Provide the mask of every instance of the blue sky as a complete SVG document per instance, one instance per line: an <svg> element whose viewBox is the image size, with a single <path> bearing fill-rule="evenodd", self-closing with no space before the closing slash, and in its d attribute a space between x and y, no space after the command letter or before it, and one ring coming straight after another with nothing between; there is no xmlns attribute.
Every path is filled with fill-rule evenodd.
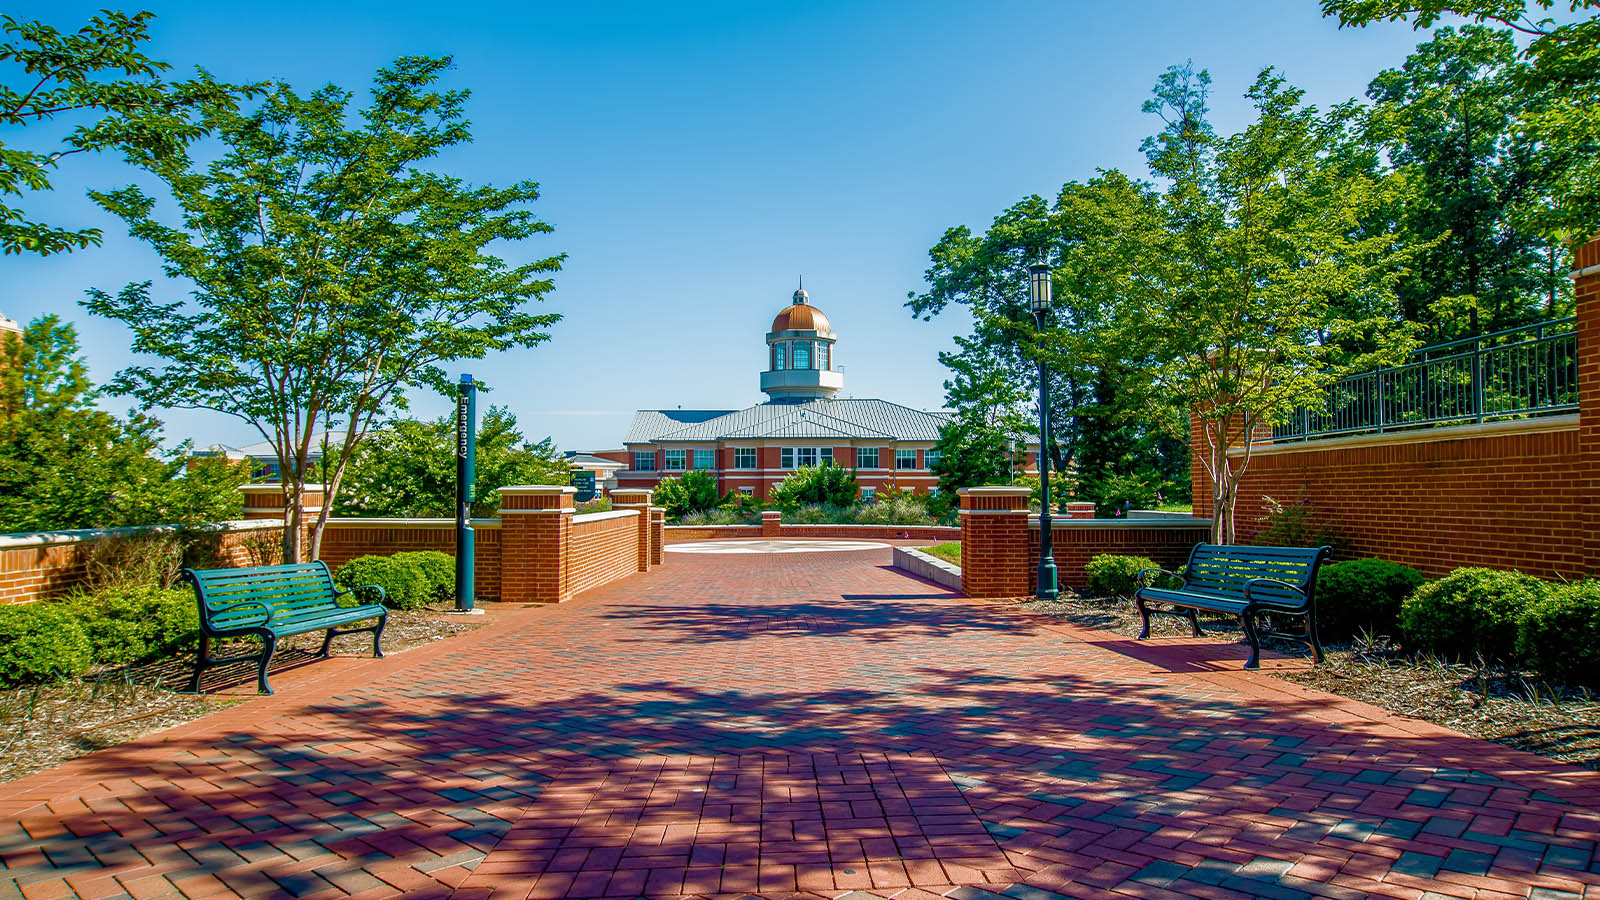
<svg viewBox="0 0 1600 900"><path fill-rule="evenodd" d="M556 231L509 250L512 260L565 252L570 256L543 308L565 316L543 346L457 365L495 387L489 401L509 405L530 437L552 436L566 450L615 447L636 408L737 408L758 401L766 329L803 274L813 301L833 322L848 393L930 409L942 405L944 372L935 358L968 324L957 310L928 323L913 320L902 303L921 283L929 249L950 225L981 227L1014 201L1113 166L1143 174L1138 144L1158 123L1139 108L1163 68L1190 58L1214 76L1214 118L1220 132L1242 127L1247 111L1239 97L1261 67L1275 64L1321 106L1359 95L1376 71L1399 63L1420 38L1404 25L1340 31L1311 0L1200 2L585 3L532 1L515 4L323 3L160 3L149 53L184 68L198 63L231 80L285 79L305 91L329 81L363 91L374 70L402 54L454 55L446 86L470 89L475 142L439 160L436 167L479 184L536 179L544 192L536 210ZM96 381L133 362L122 327L89 318L77 303L89 286L115 291L128 282L160 278L158 260L85 199L84 190L137 180L130 170L108 158L73 160L50 195L30 197L25 209L56 224L104 227L105 245L65 256L0 259L0 313L22 321L53 311L76 323ZM168 438L240 444L258 439L249 425L211 412L165 410ZM8 13L74 29L103 4L12 2ZM414 412L440 415L444 401L417 395ZM24 134L6 133L0 139L28 147ZM176 299L181 284L157 287Z"/></svg>

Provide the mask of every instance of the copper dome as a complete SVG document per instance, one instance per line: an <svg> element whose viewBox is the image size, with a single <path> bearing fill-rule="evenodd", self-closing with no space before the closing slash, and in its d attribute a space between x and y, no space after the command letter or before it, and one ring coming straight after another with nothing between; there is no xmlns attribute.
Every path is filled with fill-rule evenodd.
<svg viewBox="0 0 1600 900"><path fill-rule="evenodd" d="M793 330L827 332L831 331L828 319L821 311L807 303L796 303L783 309L774 319L770 331L774 333Z"/></svg>

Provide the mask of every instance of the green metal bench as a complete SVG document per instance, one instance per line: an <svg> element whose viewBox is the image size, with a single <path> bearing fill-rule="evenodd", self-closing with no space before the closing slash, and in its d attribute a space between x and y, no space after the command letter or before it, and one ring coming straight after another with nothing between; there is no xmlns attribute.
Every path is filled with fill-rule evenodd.
<svg viewBox="0 0 1600 900"><path fill-rule="evenodd" d="M326 563L320 562L260 567L205 570L183 569L180 578L194 587L199 611L200 643L190 690L198 693L202 672L210 666L253 660L258 663L258 688L261 693L273 694L266 677L279 638L326 629L321 656L327 659L335 636L372 631L375 657L383 657L381 638L388 610L380 604L341 606L337 599L351 592L336 589ZM212 639L257 636L263 644L260 653L214 659L210 657ZM343 630L340 626L376 618L375 624Z"/></svg>
<svg viewBox="0 0 1600 900"><path fill-rule="evenodd" d="M1195 636L1202 636L1196 610L1219 612L1239 616L1252 651L1244 668L1259 668L1260 637L1282 637L1305 642L1312 648L1315 662L1321 663L1324 655L1316 627L1314 587L1317 571L1332 550L1328 547L1307 548L1218 545L1196 544L1181 575L1158 568L1142 569L1136 577L1135 605L1144 624L1138 639L1148 639L1151 614L1167 614L1188 618ZM1304 616L1306 624L1303 634L1258 628L1257 619L1265 614L1287 617ZM1159 574L1182 578L1181 587L1168 589L1153 586L1150 579ZM1165 605L1153 609L1151 603Z"/></svg>

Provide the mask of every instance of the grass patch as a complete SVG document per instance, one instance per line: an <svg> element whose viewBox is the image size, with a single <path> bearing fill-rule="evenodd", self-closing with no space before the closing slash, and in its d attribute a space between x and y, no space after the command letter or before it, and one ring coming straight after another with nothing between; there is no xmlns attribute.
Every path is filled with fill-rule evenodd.
<svg viewBox="0 0 1600 900"><path fill-rule="evenodd" d="M917 549L958 566L961 562L961 542L948 542Z"/></svg>

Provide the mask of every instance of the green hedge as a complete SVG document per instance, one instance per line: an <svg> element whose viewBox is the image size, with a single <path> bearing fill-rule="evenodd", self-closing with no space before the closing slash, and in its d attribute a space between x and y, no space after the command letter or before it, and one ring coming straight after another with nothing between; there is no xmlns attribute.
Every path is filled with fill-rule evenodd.
<svg viewBox="0 0 1600 900"><path fill-rule="evenodd" d="M65 604L44 601L27 604L0 606L0 688L51 681L83 675L93 663L93 649L87 636Z"/></svg>
<svg viewBox="0 0 1600 900"><path fill-rule="evenodd" d="M1490 661L1510 661L1516 652L1519 621L1528 609L1548 596L1553 586L1534 577L1517 572L1475 568L1462 568L1417 589L1401 606L1400 623L1405 640L1416 649L1426 650L1456 658L1469 658L1479 654Z"/></svg>
<svg viewBox="0 0 1600 900"><path fill-rule="evenodd" d="M152 587L113 586L92 593L82 593L69 598L63 605L74 617L88 638L93 650L93 662L97 665L113 666L133 664L192 647L198 636L198 611L192 588L161 589Z"/></svg>
<svg viewBox="0 0 1600 900"><path fill-rule="evenodd" d="M1139 571L1148 568L1160 568L1155 562L1145 557L1108 554L1094 556L1085 566L1088 590L1092 594L1103 596L1112 595L1131 597L1137 587L1136 578ZM1158 587L1175 588L1181 584L1181 580L1168 576L1157 576L1153 584Z"/></svg>
<svg viewBox="0 0 1600 900"><path fill-rule="evenodd" d="M400 552L391 556L362 556L345 563L334 578L341 588L352 591L356 600L365 603L379 602L377 592L365 589L369 584L384 588L384 605L394 609L420 609L432 602L449 599L454 595L454 560L450 555L435 551Z"/></svg>
<svg viewBox="0 0 1600 900"><path fill-rule="evenodd" d="M1426 580L1418 570L1379 559L1368 558L1327 565L1319 569L1315 595L1319 629L1324 637L1348 637L1365 630L1375 634L1395 634L1402 603Z"/></svg>
<svg viewBox="0 0 1600 900"><path fill-rule="evenodd" d="M1545 597L1529 605L1520 619L1516 644L1518 656L1541 674L1553 679L1600 687L1600 581L1589 580L1576 583L1552 586Z"/></svg>

